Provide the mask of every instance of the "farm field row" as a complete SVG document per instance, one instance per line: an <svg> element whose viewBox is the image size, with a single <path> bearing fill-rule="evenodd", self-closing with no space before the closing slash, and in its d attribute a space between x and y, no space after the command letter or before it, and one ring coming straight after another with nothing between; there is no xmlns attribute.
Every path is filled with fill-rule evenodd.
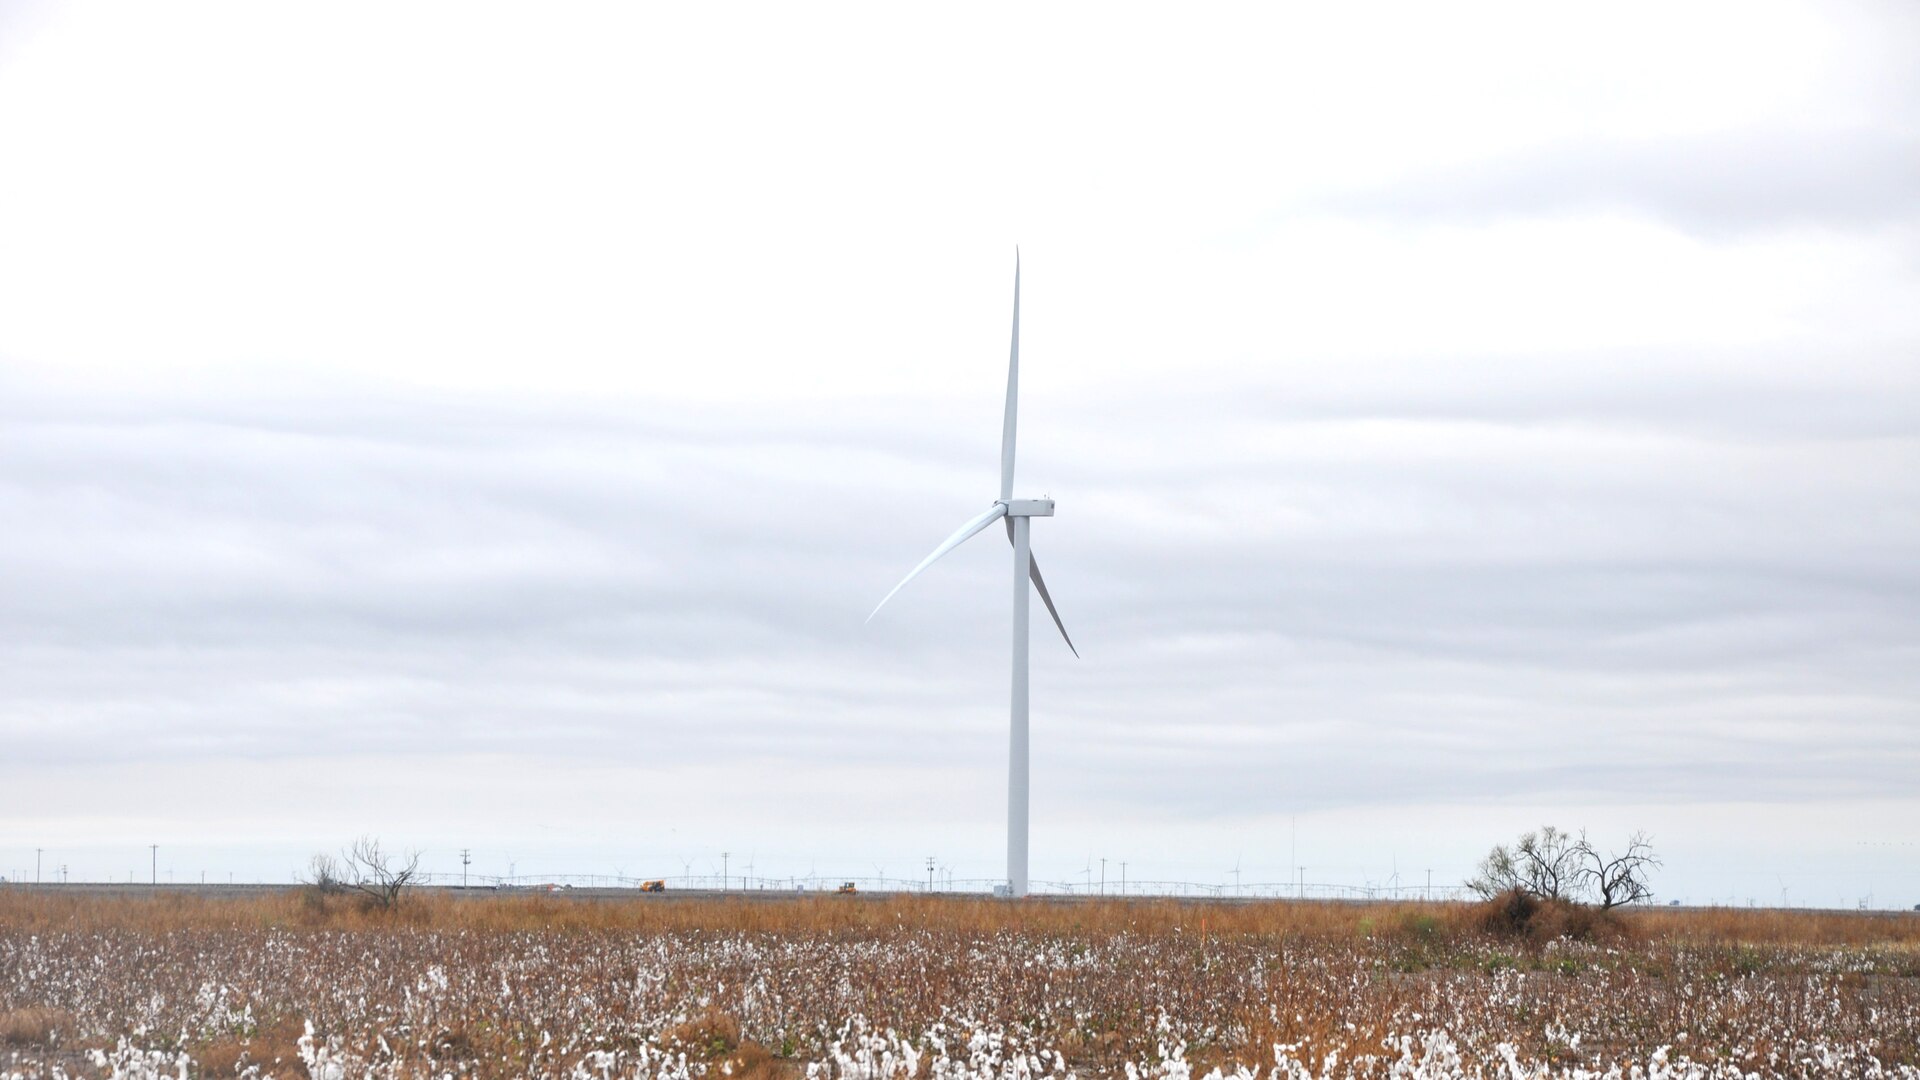
<svg viewBox="0 0 1920 1080"><path fill-rule="evenodd" d="M663 902L583 905L539 897L453 902L424 897L385 913L291 892L252 900L55 897L0 890L0 1073L10 1078L102 1076L391 1077L925 1076L1328 1077L1920 1076L1920 919L1721 912L1640 912L1586 940L1491 935L1469 905L1019 904L937 899Z"/></svg>

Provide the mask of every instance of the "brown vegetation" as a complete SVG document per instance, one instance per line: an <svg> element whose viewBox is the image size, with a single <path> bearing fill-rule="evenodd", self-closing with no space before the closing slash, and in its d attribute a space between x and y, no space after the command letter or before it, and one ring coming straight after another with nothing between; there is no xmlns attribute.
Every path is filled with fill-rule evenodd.
<svg viewBox="0 0 1920 1080"><path fill-rule="evenodd" d="M682 1055L709 1076L781 1077L883 1037L931 1049L936 1032L957 1055L985 1030L1020 1052L1059 1052L1085 1076L1118 1074L1180 1043L1195 1072L1272 1060L1276 1043L1352 1061L1398 1039L1444 1030L1477 1062L1504 1042L1531 1060L1589 1066L1639 1059L1688 1032L1687 1053L1771 1075L1770 1054L1801 1039L1915 1065L1920 1057L1920 916L1800 912L1633 910L1606 913L1525 899L1527 905L998 901L902 896L708 900L673 897L466 896L429 891L388 910L334 898L314 906L296 890L241 899L103 896L0 889L0 1018L53 1061L133 1035L192 1058L194 1075L305 1075L317 1046L359 1072L389 1061L400 1075L564 1076L590 1055L609 1055L623 1076L648 1054ZM1554 1031L1579 1032L1577 1048Z"/></svg>
<svg viewBox="0 0 1920 1080"><path fill-rule="evenodd" d="M1562 939L1576 941L1617 940L1627 934L1627 926L1616 910L1590 906L1555 898L1541 898L1523 889L1515 888L1495 896L1474 907L1476 928L1492 936L1523 941L1536 949Z"/></svg>
<svg viewBox="0 0 1920 1080"><path fill-rule="evenodd" d="M365 906L348 897L313 900L308 892L291 887L283 892L234 898L184 894L110 896L0 888L0 930L113 929L152 932L214 928L399 929L488 932L563 931L808 933L857 932L913 928L987 934L1011 930L1048 934L1162 934L1181 931L1210 936L1341 937L1394 935L1413 925L1427 938L1509 933L1491 913L1505 898L1483 903L1220 902L1149 899L1014 902L948 897L675 898L670 894L608 900L549 895L480 895L421 889L408 904L389 909ZM1519 936L1537 939L1604 937L1613 932L1660 940L1805 946L1920 945L1920 913L1725 908L1627 908L1594 915L1591 924L1567 909L1551 913L1543 927Z"/></svg>
<svg viewBox="0 0 1920 1080"><path fill-rule="evenodd" d="M289 1017L283 1017L276 1024L233 1033L214 1034L193 1041L188 1048L201 1076L223 1077L239 1075L247 1065L261 1065L271 1071L274 1065L298 1061L298 1040L304 1032L303 1024Z"/></svg>
<svg viewBox="0 0 1920 1080"><path fill-rule="evenodd" d="M0 1044L35 1046L49 1046L55 1043L63 1029L71 1028L72 1016L63 1010L44 1007L24 1007L0 1011Z"/></svg>

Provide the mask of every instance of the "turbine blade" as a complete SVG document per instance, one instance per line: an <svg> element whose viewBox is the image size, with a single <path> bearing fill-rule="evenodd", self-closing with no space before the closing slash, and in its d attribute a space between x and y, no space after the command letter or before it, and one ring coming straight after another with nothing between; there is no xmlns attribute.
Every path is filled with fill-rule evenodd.
<svg viewBox="0 0 1920 1080"><path fill-rule="evenodd" d="M1029 551L1029 561L1030 579L1070 650L1078 659L1078 652L1066 630L1043 579L1036 559ZM1006 519L1006 523L1009 542L1013 543L1011 519Z"/></svg>
<svg viewBox="0 0 1920 1080"><path fill-rule="evenodd" d="M1005 503L996 503L993 507L963 525L921 562L893 588L867 618L868 622L907 584L940 558L1005 514L1008 508Z"/></svg>
<svg viewBox="0 0 1920 1080"><path fill-rule="evenodd" d="M1066 630L1048 591L1036 560L1029 555L1030 578L1051 617L1073 655L1078 658L1079 654Z"/></svg>
<svg viewBox="0 0 1920 1080"><path fill-rule="evenodd" d="M1000 499L1004 502L1012 497L1015 455L1018 377L1020 265L1018 248L1016 248L1016 274L1009 370L1003 428Z"/></svg>

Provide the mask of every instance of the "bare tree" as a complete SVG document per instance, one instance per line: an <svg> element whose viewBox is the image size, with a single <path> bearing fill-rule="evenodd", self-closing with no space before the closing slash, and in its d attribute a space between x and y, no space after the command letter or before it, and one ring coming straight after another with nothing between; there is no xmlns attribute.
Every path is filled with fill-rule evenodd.
<svg viewBox="0 0 1920 1080"><path fill-rule="evenodd" d="M345 860L352 877L349 886L381 907L390 907L397 903L406 889L414 884L419 874L420 852L410 851L403 856L392 856L384 852L378 840L364 835L345 854Z"/></svg>
<svg viewBox="0 0 1920 1080"><path fill-rule="evenodd" d="M1525 833L1512 848L1505 845L1496 846L1482 862L1477 875L1468 882L1469 887L1487 899L1516 888L1539 899L1570 899L1581 883L1581 843L1571 835L1548 824L1538 831Z"/></svg>
<svg viewBox="0 0 1920 1080"><path fill-rule="evenodd" d="M387 853L376 838L362 836L337 859L324 853L315 855L310 863L306 884L323 894L354 892L374 906L387 909L397 904L407 889L418 882L421 854L412 850L400 857Z"/></svg>
<svg viewBox="0 0 1920 1080"><path fill-rule="evenodd" d="M306 884L321 894L334 894L344 891L346 887L343 881L343 875L338 864L333 857L322 852L314 855L310 863L307 877L303 879Z"/></svg>
<svg viewBox="0 0 1920 1080"><path fill-rule="evenodd" d="M1583 836L1577 846L1584 864L1579 872L1584 885L1603 910L1648 899L1653 895L1647 880L1648 872L1662 864L1654 854L1650 840L1644 833L1637 832L1630 837L1625 854L1602 856Z"/></svg>

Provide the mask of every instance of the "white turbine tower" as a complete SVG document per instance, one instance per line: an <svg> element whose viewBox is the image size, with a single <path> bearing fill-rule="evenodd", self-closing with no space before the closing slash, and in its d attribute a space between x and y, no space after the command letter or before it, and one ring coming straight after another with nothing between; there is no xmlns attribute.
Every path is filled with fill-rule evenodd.
<svg viewBox="0 0 1920 1080"><path fill-rule="evenodd" d="M990 509L962 525L892 589L867 618L871 620L898 591L940 558L994 522L1003 518L1013 551L1013 610L1011 711L1009 753L1007 883L1012 896L1025 896L1028 891L1028 817L1029 797L1028 718L1029 584L1039 595L1072 652L1077 653L1061 621L1030 548L1030 522L1033 517L1051 516L1055 510L1052 499L1013 499L1019 348L1019 258L1016 250L1016 274L1009 370L1003 428L999 498Z"/></svg>

